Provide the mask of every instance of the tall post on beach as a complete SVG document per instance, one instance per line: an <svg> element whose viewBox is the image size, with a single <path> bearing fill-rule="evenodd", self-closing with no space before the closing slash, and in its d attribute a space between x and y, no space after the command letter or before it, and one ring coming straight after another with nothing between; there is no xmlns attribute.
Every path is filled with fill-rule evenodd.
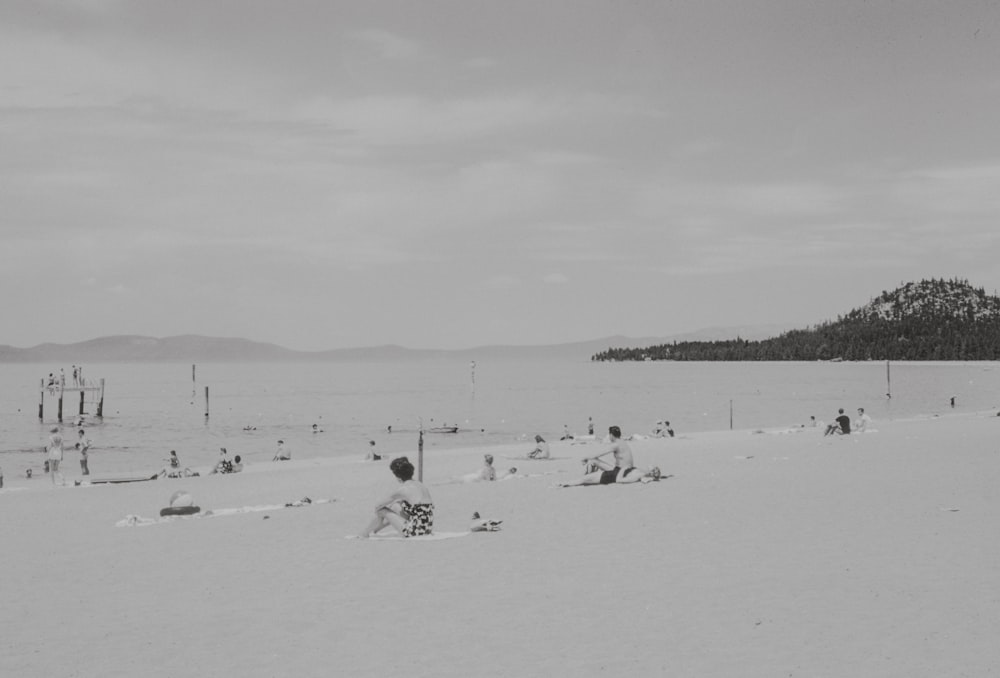
<svg viewBox="0 0 1000 678"><path fill-rule="evenodd" d="M207 385L205 388L205 413L204 415L206 419L209 418L209 388Z"/></svg>
<svg viewBox="0 0 1000 678"><path fill-rule="evenodd" d="M43 420L44 405L45 385L45 381L46 380L42 379L40 385L40 399L38 411L38 415L39 421Z"/></svg>
<svg viewBox="0 0 1000 678"><path fill-rule="evenodd" d="M475 375L476 363L473 359L471 362L471 393L474 400L475 394Z"/></svg>
<svg viewBox="0 0 1000 678"><path fill-rule="evenodd" d="M79 409L78 414L82 416L84 414L85 404L85 390L81 387L80 392Z"/></svg>
<svg viewBox="0 0 1000 678"><path fill-rule="evenodd" d="M886 362L886 367L887 389L886 396L891 399L891 382L890 363L888 359Z"/></svg>
<svg viewBox="0 0 1000 678"><path fill-rule="evenodd" d="M97 417L102 418L103 416L104 396L105 392L105 379L101 377L100 382L99 400L96 415Z"/></svg>
<svg viewBox="0 0 1000 678"><path fill-rule="evenodd" d="M421 425L418 440L418 481L422 482L423 478L423 450L424 446L423 433L423 429Z"/></svg>
<svg viewBox="0 0 1000 678"><path fill-rule="evenodd" d="M729 402L730 408L730 430L733 430L733 401L731 398Z"/></svg>
<svg viewBox="0 0 1000 678"><path fill-rule="evenodd" d="M196 365L192 363L192 397L194 397L196 393Z"/></svg>
<svg viewBox="0 0 1000 678"><path fill-rule="evenodd" d="M59 385L58 398L58 406L57 417L59 422L62 423L63 421L63 388Z"/></svg>

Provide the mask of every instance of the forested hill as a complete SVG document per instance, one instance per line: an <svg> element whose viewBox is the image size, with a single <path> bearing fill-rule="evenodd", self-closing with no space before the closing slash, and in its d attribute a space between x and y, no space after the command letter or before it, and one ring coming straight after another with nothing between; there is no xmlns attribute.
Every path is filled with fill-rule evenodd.
<svg viewBox="0 0 1000 678"><path fill-rule="evenodd" d="M611 349L593 356L592 360L604 361L639 360L729 361L898 360L1000 360L1000 299L961 280L922 280L882 294L864 306L832 321L806 329L788 331L775 338L753 341L739 339L705 342L679 342L632 349Z"/></svg>

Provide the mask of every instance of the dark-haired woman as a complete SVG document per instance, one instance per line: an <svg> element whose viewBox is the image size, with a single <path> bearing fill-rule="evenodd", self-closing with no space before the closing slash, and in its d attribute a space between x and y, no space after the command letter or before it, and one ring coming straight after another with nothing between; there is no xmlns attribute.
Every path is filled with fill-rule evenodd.
<svg viewBox="0 0 1000 678"><path fill-rule="evenodd" d="M404 537L418 536L431 533L433 524L433 502L428 489L420 482L413 479L414 467L406 457L399 457L390 462L390 469L396 477L400 484L397 490L376 505L374 519L359 536L363 538L369 537L391 525Z"/></svg>

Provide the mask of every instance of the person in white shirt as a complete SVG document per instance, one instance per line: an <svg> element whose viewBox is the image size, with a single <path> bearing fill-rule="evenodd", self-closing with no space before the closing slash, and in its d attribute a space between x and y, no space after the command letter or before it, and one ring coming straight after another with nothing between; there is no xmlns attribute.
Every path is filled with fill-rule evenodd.
<svg viewBox="0 0 1000 678"><path fill-rule="evenodd" d="M865 413L864 408L859 408L857 410L859 417L855 424L855 430L858 432L865 432L869 430L872 423L871 417Z"/></svg>

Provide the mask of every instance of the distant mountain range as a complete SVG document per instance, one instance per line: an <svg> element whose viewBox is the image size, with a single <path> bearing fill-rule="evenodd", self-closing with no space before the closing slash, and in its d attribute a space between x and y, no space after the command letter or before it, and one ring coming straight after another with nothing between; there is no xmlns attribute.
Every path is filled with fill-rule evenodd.
<svg viewBox="0 0 1000 678"><path fill-rule="evenodd" d="M642 347L616 347L596 354L593 360L690 360L697 361L864 360L1000 360L1000 298L970 285L967 280L931 280L907 283L892 291L883 291L880 296L836 319L811 328L786 331L776 337L758 340L742 336L737 339L663 342Z"/></svg>
<svg viewBox="0 0 1000 678"><path fill-rule="evenodd" d="M676 341L709 341L734 337L763 338L774 336L788 329L789 325L759 325L745 327L713 328L668 337L638 338L615 336L587 341L549 345L521 346L495 345L453 350L435 349L411 349L396 345L314 351L297 351L276 345L239 338L226 338L188 335L160 338L132 335L108 336L71 344L46 343L29 348L0 345L0 362L37 363L166 362L369 362L471 360L588 360L596 353L614 347L637 347Z"/></svg>

